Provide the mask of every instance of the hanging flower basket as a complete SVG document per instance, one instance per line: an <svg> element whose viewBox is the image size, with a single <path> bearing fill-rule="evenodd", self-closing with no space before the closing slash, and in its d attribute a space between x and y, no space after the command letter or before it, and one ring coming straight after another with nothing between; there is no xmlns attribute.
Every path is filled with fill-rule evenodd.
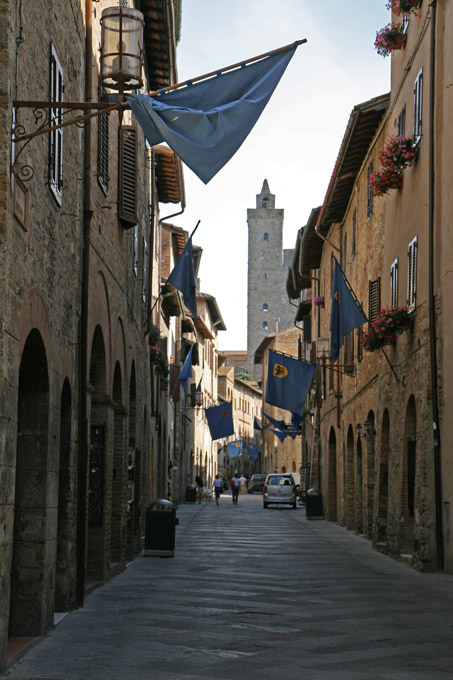
<svg viewBox="0 0 453 680"><path fill-rule="evenodd" d="M401 49L405 46L406 40L406 35L402 29L402 24L389 24L378 32L377 32L374 45L378 53L382 56L386 57L393 51Z"/></svg>
<svg viewBox="0 0 453 680"><path fill-rule="evenodd" d="M324 296L318 296L314 298L313 302L315 306L324 307L325 301L325 300Z"/></svg>
<svg viewBox="0 0 453 680"><path fill-rule="evenodd" d="M379 350L386 345L395 345L397 336L408 330L412 327L413 320L413 316L408 310L407 306L402 306L394 309L381 309L378 317L370 324L368 332L363 334L362 343L363 349L371 352Z"/></svg>
<svg viewBox="0 0 453 680"><path fill-rule="evenodd" d="M149 339L150 345L157 346L158 343L160 338L160 333L159 329L155 326L153 326L150 331L149 334Z"/></svg>
<svg viewBox="0 0 453 680"><path fill-rule="evenodd" d="M421 0L389 0L386 5L386 8L391 10L394 13L399 16L404 15L411 13L415 14L417 9L421 6Z"/></svg>
<svg viewBox="0 0 453 680"><path fill-rule="evenodd" d="M418 150L414 137L407 137L399 136L390 138L380 153L379 157L382 167L371 174L369 181L369 186L374 196L382 195L393 189L401 189L403 185L403 172L406 167L413 166L417 160Z"/></svg>

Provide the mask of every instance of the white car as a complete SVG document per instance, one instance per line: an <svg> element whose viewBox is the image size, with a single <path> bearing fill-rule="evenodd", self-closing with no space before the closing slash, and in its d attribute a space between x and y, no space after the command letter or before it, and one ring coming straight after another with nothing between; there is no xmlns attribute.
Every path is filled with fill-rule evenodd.
<svg viewBox="0 0 453 680"><path fill-rule="evenodd" d="M285 504L290 504L295 510L297 506L297 497L295 481L291 473L273 473L267 475L263 491L263 508L268 508L270 504L278 505Z"/></svg>

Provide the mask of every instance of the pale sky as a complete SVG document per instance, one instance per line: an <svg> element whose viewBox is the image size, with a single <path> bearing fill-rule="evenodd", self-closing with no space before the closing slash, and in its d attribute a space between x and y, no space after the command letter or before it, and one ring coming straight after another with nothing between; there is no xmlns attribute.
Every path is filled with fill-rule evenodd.
<svg viewBox="0 0 453 680"><path fill-rule="evenodd" d="M206 185L185 165L184 172L187 206L184 214L173 219L174 223L190 232L201 219L194 242L203 249L200 271L201 291L215 296L227 328L226 332L219 332L220 350L246 350L247 290L247 208L256 208L256 197L265 178L276 197L276 208L284 209L284 248L294 248L298 228L306 224L312 208L322 204L351 111L354 106L390 91L390 59L379 56L374 48L375 33L390 21L390 12L385 8L386 0L254 0L182 0L182 31L178 51L178 80L182 81L235 63L305 38L309 42L299 46L265 110L243 145L222 170ZM162 206L162 215L172 212L170 205Z"/></svg>

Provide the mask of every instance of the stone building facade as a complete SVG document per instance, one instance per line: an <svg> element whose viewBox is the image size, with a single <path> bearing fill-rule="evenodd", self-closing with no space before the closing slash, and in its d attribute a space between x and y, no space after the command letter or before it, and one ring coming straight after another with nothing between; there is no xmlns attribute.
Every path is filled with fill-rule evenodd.
<svg viewBox="0 0 453 680"><path fill-rule="evenodd" d="M151 313L153 299L159 296L159 203L182 201L181 175L167 168L147 145L129 111L120 120L116 112L41 134L26 144L18 138L37 129L49 111L71 118L68 102L100 102L98 50L101 12L110 2L55 3L9 0L0 2L1 59L0 90L0 331L0 480L0 669L4 668L9 637L40 637L52 627L55 613L82 606L87 589L119 572L140 550L147 501L166 490L166 479L159 472L168 462L160 430L161 387L151 368L148 336L152 318L157 325L167 319L161 304ZM151 58L143 86L151 90L175 82L176 4L157 0L144 0L133 4L144 12L148 30L144 50L162 53L159 70ZM30 101L45 103L41 108L28 105ZM165 191L170 185L176 190L171 197Z"/></svg>
<svg viewBox="0 0 453 680"><path fill-rule="evenodd" d="M452 382L450 366L446 358L451 335L449 317L444 310L444 300L448 298L451 248L450 221L451 195L448 169L451 131L446 122L453 108L447 83L451 81L451 42L453 14L447 1L422 3L404 24L405 38L403 46L391 54L391 94L354 106L324 201L315 220L307 225L299 244L300 254L293 276L301 290L311 285L311 356L318 355L313 414L306 450L313 484L323 491L325 516L371 540L378 549L423 571L442 570L453 573L450 510L453 490L450 447L452 429L446 406ZM339 261L353 291L370 321L383 317L380 311L407 306L412 315L410 325L379 351L368 351L362 341L369 329L368 323L347 336L338 362L333 366L322 350L329 336L334 256ZM414 166L405 168L400 189L388 188L376 196L370 189L370 178L382 162L381 151L393 136L412 137L417 153ZM314 297L322 295L326 302L315 307Z"/></svg>
<svg viewBox="0 0 453 680"><path fill-rule="evenodd" d="M256 367L254 363L254 352L264 337L269 333L292 326L294 322L294 314L285 292L286 273L293 254L293 250L283 250L283 228L284 210L275 208L275 196L270 191L267 180L264 180L261 191L256 197L256 208L247 210L248 233L248 279L247 302L247 370L252 376Z"/></svg>

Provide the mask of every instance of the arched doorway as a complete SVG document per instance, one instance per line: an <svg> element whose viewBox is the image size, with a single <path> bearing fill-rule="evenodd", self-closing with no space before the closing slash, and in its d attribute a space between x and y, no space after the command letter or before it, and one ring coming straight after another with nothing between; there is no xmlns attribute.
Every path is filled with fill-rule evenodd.
<svg viewBox="0 0 453 680"><path fill-rule="evenodd" d="M404 431L404 446L402 476L402 495L400 525L400 550L401 554L412 555L414 543L414 520L415 498L416 460L416 411L415 398L412 394L408 401L406 411Z"/></svg>
<svg viewBox="0 0 453 680"><path fill-rule="evenodd" d="M328 481L327 518L331 521L337 521L337 464L336 441L335 429L332 427L329 434L329 456Z"/></svg>
<svg viewBox="0 0 453 680"><path fill-rule="evenodd" d="M367 538L372 538L375 485L376 470L375 469L375 417L373 411L369 411L367 418L370 423L370 431L366 437L366 497L365 501L366 507L366 517L364 530L365 530Z"/></svg>
<svg viewBox="0 0 453 680"><path fill-rule="evenodd" d="M53 611L54 593L49 591L53 582L54 559L52 555L53 542L48 534L48 494L51 469L48 458L49 446L48 438L49 404L49 385L47 357L42 337L37 329L33 329L28 336L24 346L19 370L15 486L13 546L12 560L9 629L9 636L39 636L45 634L53 623Z"/></svg>
<svg viewBox="0 0 453 680"><path fill-rule="evenodd" d="M126 510L127 505L126 496L126 458L124 450L124 415L122 393L122 381L120 364L116 361L114 373L112 393L114 404L113 441L113 467L112 472L111 515L110 556L110 569L120 566L125 562L125 544Z"/></svg>
<svg viewBox="0 0 453 680"><path fill-rule="evenodd" d="M60 403L60 442L59 465L58 504L57 542L55 589L55 610L61 612L76 608L76 567L74 550L76 538L73 518L75 514L74 483L75 470L72 459L72 395L69 381L66 377L63 386Z"/></svg>
<svg viewBox="0 0 453 680"><path fill-rule="evenodd" d="M346 527L348 529L355 529L355 504L354 489L355 485L354 474L354 437L352 425L349 425L347 434L346 451L345 489L345 505Z"/></svg>
<svg viewBox="0 0 453 680"><path fill-rule="evenodd" d="M107 556L105 549L105 505L106 501L105 484L105 449L107 438L106 425L109 421L108 404L106 384L106 358L104 338L99 324L94 330L90 360L89 382L91 390L90 440L89 482L88 521L87 576L89 580L104 580L108 574Z"/></svg>
<svg viewBox="0 0 453 680"><path fill-rule="evenodd" d="M357 439L356 473L356 483L355 487L356 491L356 531L359 535L364 533L363 525L363 475L362 444L361 439L359 436Z"/></svg>
<svg viewBox="0 0 453 680"><path fill-rule="evenodd" d="M136 397L136 385L135 364L133 363L131 368L131 372L129 390L129 410L128 461L127 484L127 559L132 560L139 550L139 537L136 544L139 527L139 504L141 472L141 452L136 445L137 418Z"/></svg>
<svg viewBox="0 0 453 680"><path fill-rule="evenodd" d="M388 486L390 442L390 422L388 410L384 410L382 422L381 445L379 471L379 487L377 527L376 536L377 542L382 544L387 542Z"/></svg>

